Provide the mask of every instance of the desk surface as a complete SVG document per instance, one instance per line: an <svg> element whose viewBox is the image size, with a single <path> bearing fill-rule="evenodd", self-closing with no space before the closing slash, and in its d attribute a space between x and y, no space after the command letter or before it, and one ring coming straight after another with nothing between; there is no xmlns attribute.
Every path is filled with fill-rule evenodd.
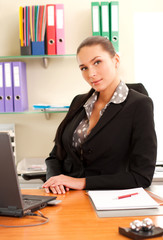
<svg viewBox="0 0 163 240"><path fill-rule="evenodd" d="M35 227L13 228L4 228L0 227L0 233L1 239L6 240L12 239L13 240L37 240L35 239L44 240L62 240L94 240L105 239L109 240L114 239L118 240L120 239L124 240L129 238L124 237L118 233L118 227L129 227L130 222L136 219L135 217L104 218L98 218L90 201L88 196L85 193L85 191L71 191L63 195L58 195L56 199L60 199L63 202L56 206L47 207L41 210L42 213L49 218L49 222L47 224ZM12 225L33 224L38 223L38 218L30 217L17 218L7 217L0 217L0 224ZM40 189L33 189L27 190L21 190L25 194L48 195L44 193L44 190ZM150 216L156 226L163 227L163 216ZM137 219L141 220L145 218L145 216L141 217L137 217ZM153 239L163 239L162 237Z"/></svg>

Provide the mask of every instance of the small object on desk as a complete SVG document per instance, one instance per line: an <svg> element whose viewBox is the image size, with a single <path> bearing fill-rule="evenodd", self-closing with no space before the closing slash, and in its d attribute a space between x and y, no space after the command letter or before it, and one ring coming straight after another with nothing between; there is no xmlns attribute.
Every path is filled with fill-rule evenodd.
<svg viewBox="0 0 163 240"><path fill-rule="evenodd" d="M133 209L137 209L154 208L158 208L159 204L152 198L149 195L143 188L131 188L133 189L115 190L104 190L88 191L88 194L95 206L96 210L116 210ZM117 200L117 199L121 199L122 200Z"/></svg>
<svg viewBox="0 0 163 240"><path fill-rule="evenodd" d="M138 220L134 220L134 221L130 223L130 228L134 231L139 232L140 230L147 231L152 230L152 229L154 226L153 222L150 218L146 218L142 221Z"/></svg>
<svg viewBox="0 0 163 240"><path fill-rule="evenodd" d="M124 236L128 237L128 238L137 240L138 239L144 239L148 238L148 239L150 238L159 237L163 235L163 229L159 227L154 227L153 230L147 231L142 231L142 230L138 232L135 232L129 228L123 228L119 227L119 233Z"/></svg>
<svg viewBox="0 0 163 240"><path fill-rule="evenodd" d="M137 192L135 193L130 194L119 196L118 195L117 199L121 199L131 197L134 195L135 195L139 194Z"/></svg>
<svg viewBox="0 0 163 240"><path fill-rule="evenodd" d="M145 218L142 222L142 229L145 231L153 230L152 229L154 226L153 221L149 218Z"/></svg>
<svg viewBox="0 0 163 240"><path fill-rule="evenodd" d="M62 202L62 200L53 200L48 202L48 206L53 206L58 204Z"/></svg>
<svg viewBox="0 0 163 240"><path fill-rule="evenodd" d="M134 221L130 223L130 226L132 230L137 232L140 231L141 227L142 229L142 222L139 220L134 220Z"/></svg>
<svg viewBox="0 0 163 240"><path fill-rule="evenodd" d="M155 227L152 220L150 218L146 218L142 221L136 220L130 223L130 228L123 228L119 227L119 233L122 235L127 237L131 239L142 239L158 237L163 235L163 229L159 227Z"/></svg>

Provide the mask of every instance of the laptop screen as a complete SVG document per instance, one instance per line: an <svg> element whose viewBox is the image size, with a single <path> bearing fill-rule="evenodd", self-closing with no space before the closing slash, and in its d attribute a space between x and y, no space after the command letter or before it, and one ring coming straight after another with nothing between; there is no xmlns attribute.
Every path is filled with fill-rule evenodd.
<svg viewBox="0 0 163 240"><path fill-rule="evenodd" d="M0 188L1 195L0 200L0 215L17 216L22 217L20 216L26 215L27 212L32 212L42 208L46 207L49 201L56 199L56 196L25 195L21 195L21 191L20 190L19 185L16 168L14 158L11 142L10 137L7 133L0 133Z"/></svg>
<svg viewBox="0 0 163 240"><path fill-rule="evenodd" d="M18 179L17 178L16 167L14 161L13 152L10 141L10 136L6 133L0 133L0 190L1 194L0 201L0 207L16 206L18 208L22 208L22 202L21 195L19 187Z"/></svg>

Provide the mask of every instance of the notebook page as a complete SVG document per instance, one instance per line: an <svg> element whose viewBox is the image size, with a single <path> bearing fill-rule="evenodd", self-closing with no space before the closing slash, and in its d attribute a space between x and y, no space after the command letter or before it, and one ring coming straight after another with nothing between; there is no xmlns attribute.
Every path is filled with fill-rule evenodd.
<svg viewBox="0 0 163 240"><path fill-rule="evenodd" d="M158 208L159 204L153 199L148 194L143 188L131 188L133 189L117 190L104 190L92 191L88 191L88 194L92 200L97 210L105 210L132 209L151 208Z"/></svg>

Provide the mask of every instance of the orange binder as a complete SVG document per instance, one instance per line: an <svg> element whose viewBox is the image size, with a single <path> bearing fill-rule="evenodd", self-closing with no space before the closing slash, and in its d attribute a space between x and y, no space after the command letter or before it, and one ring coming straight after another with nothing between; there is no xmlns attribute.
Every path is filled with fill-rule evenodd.
<svg viewBox="0 0 163 240"><path fill-rule="evenodd" d="M47 4L46 7L46 26L47 40L46 38L47 42L47 54L50 55L56 55L56 8L55 4Z"/></svg>

